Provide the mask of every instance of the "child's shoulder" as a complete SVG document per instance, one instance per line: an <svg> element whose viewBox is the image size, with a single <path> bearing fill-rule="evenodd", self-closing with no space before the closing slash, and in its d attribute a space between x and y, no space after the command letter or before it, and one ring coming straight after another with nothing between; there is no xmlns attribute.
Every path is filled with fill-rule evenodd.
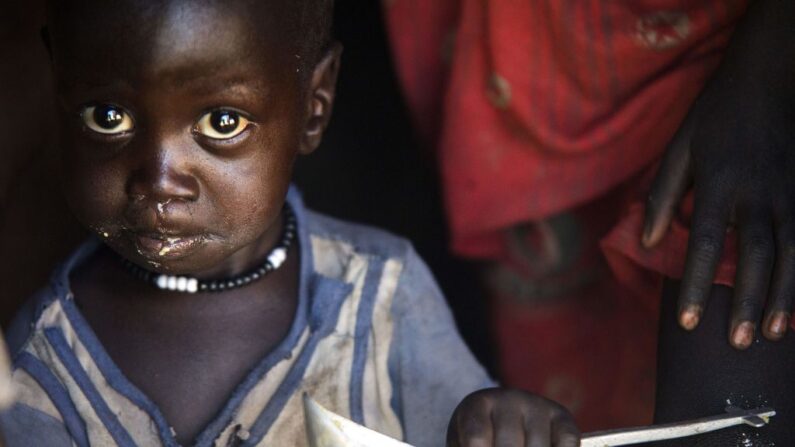
<svg viewBox="0 0 795 447"><path fill-rule="evenodd" d="M405 260L416 255L411 242L386 230L364 224L356 223L336 218L313 211L307 209L307 233L314 252L319 251L337 251L341 253L356 253L372 257L399 259Z"/></svg>
<svg viewBox="0 0 795 447"><path fill-rule="evenodd" d="M446 304L431 272L409 240L379 228L350 222L306 210L307 243L311 245L311 253L314 270L321 275L339 279L345 282L356 282L356 278L367 282L367 275L378 278L373 281L377 289L383 287L391 292L393 305L392 310L397 316L407 310L428 307L434 308L434 313L447 313Z"/></svg>

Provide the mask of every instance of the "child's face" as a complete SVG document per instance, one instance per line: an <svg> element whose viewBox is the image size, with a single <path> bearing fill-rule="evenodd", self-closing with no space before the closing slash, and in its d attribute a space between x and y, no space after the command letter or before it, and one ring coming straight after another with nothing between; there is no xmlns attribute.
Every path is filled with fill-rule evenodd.
<svg viewBox="0 0 795 447"><path fill-rule="evenodd" d="M235 273L268 250L280 231L279 217L297 153L313 150L330 114L339 51L333 51L307 76L299 76L300 56L290 32L270 2L196 1L143 2L131 1L88 1L70 11L56 13L50 31L58 92L67 197L76 216L120 254L157 271L204 276Z"/></svg>

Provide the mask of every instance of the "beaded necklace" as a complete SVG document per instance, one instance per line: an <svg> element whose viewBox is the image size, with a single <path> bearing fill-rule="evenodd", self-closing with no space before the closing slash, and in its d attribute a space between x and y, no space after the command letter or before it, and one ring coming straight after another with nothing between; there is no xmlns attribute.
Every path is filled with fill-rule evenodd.
<svg viewBox="0 0 795 447"><path fill-rule="evenodd" d="M159 289L189 293L206 292L220 292L241 287L258 280L279 268L285 262L290 247L293 243L296 235L296 222L294 213L289 205L285 204L283 211L284 219L284 226L281 239L271 250L262 264L244 273L229 278L204 280L186 276L179 276L156 273L143 268L126 259L122 260L125 267L133 276Z"/></svg>

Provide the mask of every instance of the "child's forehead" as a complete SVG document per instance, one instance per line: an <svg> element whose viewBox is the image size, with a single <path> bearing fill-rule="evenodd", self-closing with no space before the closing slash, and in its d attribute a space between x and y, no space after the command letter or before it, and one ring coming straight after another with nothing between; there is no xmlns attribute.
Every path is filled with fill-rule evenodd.
<svg viewBox="0 0 795 447"><path fill-rule="evenodd" d="M82 29L113 29L113 34L134 32L138 30L149 32L155 29L173 27L181 25L198 29L209 28L216 26L248 26L252 30L260 30L267 33L270 28L277 27L284 31L292 29L295 24L291 23L300 18L304 3L311 0L168 0L116 0L112 2L105 0L51 0L48 10L48 20L69 28L72 32Z"/></svg>
<svg viewBox="0 0 795 447"><path fill-rule="evenodd" d="M159 1L156 8L147 2L125 0L111 2L83 1L83 8L72 8L51 18L53 45L59 68L78 73L67 73L79 77L90 75L93 70L99 76L107 76L106 68L110 68L123 77L144 77L151 76L161 79L172 77L190 77L191 72L208 72L232 65L242 66L250 64L264 68L283 63L295 52L293 39L285 32L293 28L292 24L284 23L291 15L281 13L273 6L281 1L252 2L243 0L211 1ZM60 52L67 53L60 58Z"/></svg>

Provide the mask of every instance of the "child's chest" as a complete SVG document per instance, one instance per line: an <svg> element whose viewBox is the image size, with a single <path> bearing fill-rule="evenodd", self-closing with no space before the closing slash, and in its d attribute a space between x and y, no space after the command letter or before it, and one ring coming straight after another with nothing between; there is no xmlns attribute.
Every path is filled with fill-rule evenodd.
<svg viewBox="0 0 795 447"><path fill-rule="evenodd" d="M171 447L181 445L216 446L307 445L301 398L305 392L329 409L398 439L404 434L393 399L401 393L393 379L400 376L391 361L394 321L390 312L393 289L379 286L387 275L369 275L367 268L358 268L342 279L314 274L303 282L298 302L287 300L279 304L278 296L298 296L298 292L270 294L263 308L236 307L234 299L215 303L191 302L191 315L184 314L185 309L168 300L155 300L168 305L156 308L122 305L126 276L109 276L106 281L120 292L98 299L73 276L72 293L54 300L37 317L35 334L24 347L33 363L40 362L53 377L48 386L28 385L32 406L49 412L53 405L50 396L62 397L57 401L71 403L62 415L78 445L160 445ZM282 283L298 286L297 275ZM105 281L83 282L92 286Z"/></svg>
<svg viewBox="0 0 795 447"><path fill-rule="evenodd" d="M195 297L196 301L187 306L154 304L146 300L122 299L109 300L93 296L88 289L81 296L83 313L102 344L123 375L156 405L174 431L180 444L189 445L226 403L250 370L282 341L289 330L296 311L295 291L287 286L260 289L254 298L242 293L237 296ZM269 299L256 299L264 295Z"/></svg>
<svg viewBox="0 0 795 447"><path fill-rule="evenodd" d="M183 445L191 445L193 440L221 409L250 370L283 339L289 328L290 318L288 308L270 312L252 312L253 316L232 321L225 320L204 324L173 325L165 330L137 331L115 331L107 336L98 333L108 352L126 377L156 404L176 434L177 440Z"/></svg>

